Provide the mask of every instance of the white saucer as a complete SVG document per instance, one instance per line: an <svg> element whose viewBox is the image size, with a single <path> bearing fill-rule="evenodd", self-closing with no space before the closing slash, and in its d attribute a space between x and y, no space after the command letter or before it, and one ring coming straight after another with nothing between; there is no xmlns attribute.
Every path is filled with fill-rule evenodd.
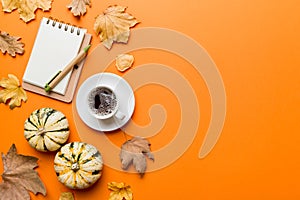
<svg viewBox="0 0 300 200"><path fill-rule="evenodd" d="M82 121L89 127L99 131L112 131L122 127L129 121L133 113L135 105L135 101L134 94L130 85L121 77L115 74L111 73L106 73L102 73L96 74L90 77L83 82L78 91L76 99L76 108L79 115ZM126 117L122 120L112 117L108 119L103 120L97 119L90 114L88 110L87 95L90 90L99 85L106 86L114 90L116 95L119 100L119 109Z"/></svg>

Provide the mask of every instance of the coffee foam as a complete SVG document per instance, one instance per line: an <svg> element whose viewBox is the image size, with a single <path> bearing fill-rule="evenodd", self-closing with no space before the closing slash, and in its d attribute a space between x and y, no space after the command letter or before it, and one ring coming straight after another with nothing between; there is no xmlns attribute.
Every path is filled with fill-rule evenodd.
<svg viewBox="0 0 300 200"><path fill-rule="evenodd" d="M108 115L110 114L116 109L117 105L117 100L115 95L110 89L103 87L98 87L94 89L93 89L90 94L88 98L88 101L89 107L94 114L102 116Z"/></svg>

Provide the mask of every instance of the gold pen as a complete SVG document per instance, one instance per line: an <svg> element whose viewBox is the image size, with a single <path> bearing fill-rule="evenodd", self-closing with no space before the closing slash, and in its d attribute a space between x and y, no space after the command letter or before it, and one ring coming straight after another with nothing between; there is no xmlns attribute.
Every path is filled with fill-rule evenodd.
<svg viewBox="0 0 300 200"><path fill-rule="evenodd" d="M92 45L88 45L65 67L61 72L61 70L47 83L46 84L44 88L46 92L50 92L66 75L71 70L73 69L74 65L78 64L78 63L84 59L87 53L87 52L91 46Z"/></svg>

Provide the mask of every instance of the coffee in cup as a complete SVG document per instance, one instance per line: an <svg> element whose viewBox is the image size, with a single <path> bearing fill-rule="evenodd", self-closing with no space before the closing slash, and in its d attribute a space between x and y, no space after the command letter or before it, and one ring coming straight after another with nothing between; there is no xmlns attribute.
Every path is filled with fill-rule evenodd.
<svg viewBox="0 0 300 200"><path fill-rule="evenodd" d="M98 119L106 119L110 118L114 116L121 120L126 116L118 110L119 106L119 103L116 95L113 91L113 90L106 86L98 86L94 88L89 92L87 101L88 103L88 108L91 114Z"/></svg>

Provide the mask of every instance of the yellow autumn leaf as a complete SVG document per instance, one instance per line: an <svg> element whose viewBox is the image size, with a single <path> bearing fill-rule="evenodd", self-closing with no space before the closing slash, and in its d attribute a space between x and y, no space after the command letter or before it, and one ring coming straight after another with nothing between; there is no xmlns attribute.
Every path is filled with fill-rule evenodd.
<svg viewBox="0 0 300 200"><path fill-rule="evenodd" d="M7 103L9 99L9 105L11 109L12 109L17 106L20 106L22 99L25 103L27 99L27 96L25 91L20 85L19 81L16 76L12 75L13 74L8 74L8 78L2 78L0 81L0 87L4 88L1 90L0 91L0 103Z"/></svg>
<svg viewBox="0 0 300 200"><path fill-rule="evenodd" d="M17 9L21 19L25 22L29 22L31 20L35 18L35 12L38 8L44 10L42 11L46 11L50 10L51 6L52 0L1 0L2 2L2 7L4 12L11 12L16 9Z"/></svg>
<svg viewBox="0 0 300 200"><path fill-rule="evenodd" d="M74 16L78 16L83 15L86 13L86 5L92 6L91 5L91 1L89 0L72 0L72 1L67 7L70 9Z"/></svg>
<svg viewBox="0 0 300 200"><path fill-rule="evenodd" d="M110 49L114 41L115 42L127 43L130 33L130 28L136 25L138 22L135 17L125 12L126 8L126 7L116 5L114 6L110 6L105 10L103 14L97 16L94 25L94 29L98 36L99 33L100 40L106 48Z"/></svg>
<svg viewBox="0 0 300 200"><path fill-rule="evenodd" d="M70 192L62 192L60 196L59 200L74 200L74 197L72 193Z"/></svg>
<svg viewBox="0 0 300 200"><path fill-rule="evenodd" d="M108 184L108 189L112 191L111 192L110 195L109 200L124 200L122 199L128 200L132 200L133 198L133 194L130 186L124 183L111 182L109 183Z"/></svg>
<svg viewBox="0 0 300 200"><path fill-rule="evenodd" d="M134 59L133 55L127 54L121 54L116 57L116 66L118 70L122 72L130 68L132 65L134 61Z"/></svg>
<svg viewBox="0 0 300 200"><path fill-rule="evenodd" d="M8 52L8 54L14 57L17 54L23 54L24 52L24 47L23 49L24 43L20 42L20 37L15 36L11 36L7 33L5 32L1 32L0 30L0 49L2 52L3 53Z"/></svg>

